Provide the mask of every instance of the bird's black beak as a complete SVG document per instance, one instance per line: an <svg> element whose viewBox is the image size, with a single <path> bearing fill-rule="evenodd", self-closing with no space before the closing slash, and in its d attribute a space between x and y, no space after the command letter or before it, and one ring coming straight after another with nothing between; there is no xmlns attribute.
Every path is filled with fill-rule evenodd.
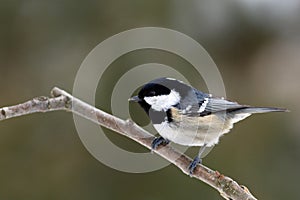
<svg viewBox="0 0 300 200"><path fill-rule="evenodd" d="M138 102L142 100L137 96L134 96L130 98L127 100L130 102Z"/></svg>

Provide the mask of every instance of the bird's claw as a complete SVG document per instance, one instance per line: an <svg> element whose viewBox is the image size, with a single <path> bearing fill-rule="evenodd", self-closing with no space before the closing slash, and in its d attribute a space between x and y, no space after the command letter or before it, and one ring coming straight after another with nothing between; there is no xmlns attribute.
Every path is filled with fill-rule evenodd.
<svg viewBox="0 0 300 200"><path fill-rule="evenodd" d="M156 148L160 145L167 145L169 142L169 140L167 140L160 136L160 137L155 138L152 142L151 146L152 150L158 149Z"/></svg>
<svg viewBox="0 0 300 200"><path fill-rule="evenodd" d="M188 168L189 170L189 174L191 177L193 173L198 164L201 164L202 163L202 159L201 158L197 156L197 157L194 158L194 159L190 164Z"/></svg>

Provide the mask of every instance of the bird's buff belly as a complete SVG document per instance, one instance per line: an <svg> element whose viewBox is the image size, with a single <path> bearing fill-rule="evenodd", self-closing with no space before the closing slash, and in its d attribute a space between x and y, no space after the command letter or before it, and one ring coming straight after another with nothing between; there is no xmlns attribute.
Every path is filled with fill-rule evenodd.
<svg viewBox="0 0 300 200"><path fill-rule="evenodd" d="M155 128L161 136L175 143L186 146L203 146L204 144L209 147L214 145L218 143L219 137L228 132L232 128L232 124L227 121L221 120L222 118L212 115L202 117L183 117L177 118L179 119L174 118L174 122L170 123L166 121L160 124L154 124Z"/></svg>

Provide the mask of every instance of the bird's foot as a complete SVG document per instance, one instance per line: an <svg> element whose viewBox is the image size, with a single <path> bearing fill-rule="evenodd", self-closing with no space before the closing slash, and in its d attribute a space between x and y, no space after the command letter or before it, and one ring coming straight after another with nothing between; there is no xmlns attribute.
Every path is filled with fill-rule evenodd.
<svg viewBox="0 0 300 200"><path fill-rule="evenodd" d="M167 145L169 142L169 140L165 139L164 138L160 136L161 137L156 137L152 142L151 149L152 147L152 150L158 149L156 148L160 145Z"/></svg>
<svg viewBox="0 0 300 200"><path fill-rule="evenodd" d="M198 156L194 158L194 159L190 164L188 168L189 170L189 174L191 177L193 173L198 164L201 164L202 163L202 159Z"/></svg>

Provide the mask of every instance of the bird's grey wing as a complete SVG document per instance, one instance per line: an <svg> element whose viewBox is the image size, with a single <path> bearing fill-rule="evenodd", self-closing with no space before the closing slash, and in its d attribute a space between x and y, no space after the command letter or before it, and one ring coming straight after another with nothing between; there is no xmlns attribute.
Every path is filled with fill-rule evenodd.
<svg viewBox="0 0 300 200"><path fill-rule="evenodd" d="M183 102L190 102L190 104L186 104L181 106L182 114L185 114L191 116L206 116L215 113L223 113L228 115L232 117L236 114L241 114L248 113L250 114L255 113L278 112L283 112L287 111L286 109L270 107L255 107L247 105L242 105L236 102L230 101L223 98L213 97L210 95L194 89L193 91L194 95L189 95L189 100Z"/></svg>
<svg viewBox="0 0 300 200"><path fill-rule="evenodd" d="M204 115L210 113L222 112L225 111L227 115L228 114L242 114L246 113L250 114L257 113L278 112L285 112L288 110L283 108L269 107L258 107L246 105L242 105L235 102L229 101L222 98L208 98L208 102L204 109L204 111L200 113L200 115Z"/></svg>
<svg viewBox="0 0 300 200"><path fill-rule="evenodd" d="M249 107L250 106L241 105L236 102L229 101L222 98L213 97L210 95L194 89L193 91L194 95L188 95L189 99L187 100L183 100L184 102L188 102L191 104L187 105L181 105L181 109L183 113L184 114L192 116L198 115L203 116L209 115L213 113L226 111L227 112L245 108Z"/></svg>
<svg viewBox="0 0 300 200"><path fill-rule="evenodd" d="M236 102L229 101L222 98L209 97L205 99L203 103L199 104L199 108L198 113L202 116L208 115L213 113L222 112L227 112L225 113L234 112L244 109L249 108L249 106L245 105L241 105Z"/></svg>

